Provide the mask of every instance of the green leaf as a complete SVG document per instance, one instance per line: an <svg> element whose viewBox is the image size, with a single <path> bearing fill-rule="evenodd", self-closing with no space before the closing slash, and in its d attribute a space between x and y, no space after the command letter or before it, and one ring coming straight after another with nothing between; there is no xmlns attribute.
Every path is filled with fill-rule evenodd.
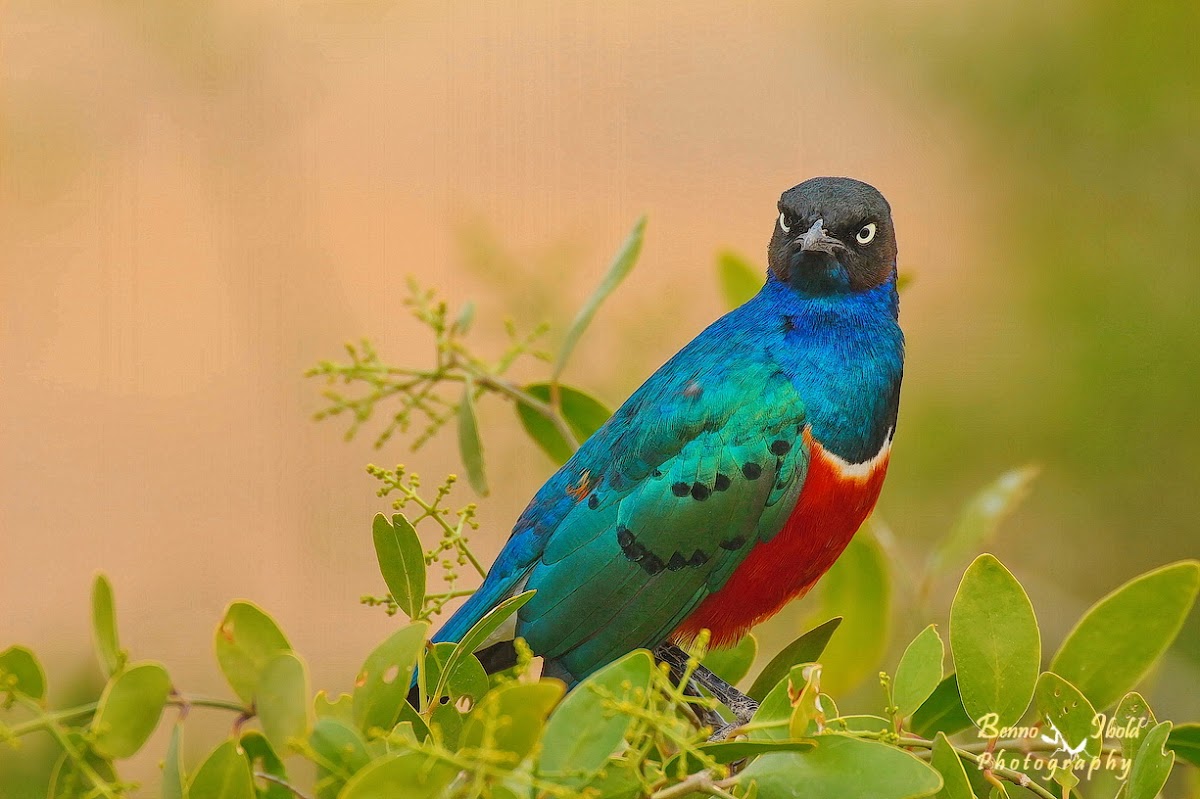
<svg viewBox="0 0 1200 799"><path fill-rule="evenodd" d="M356 729L338 718L324 717L317 720L309 737L309 743L315 756L314 760L317 764L317 794L320 799L332 799L337 796L345 782L371 761L364 739Z"/></svg>
<svg viewBox="0 0 1200 799"><path fill-rule="evenodd" d="M354 776L339 795L339 799L426 799L441 796L443 791L460 771L458 766L422 752L409 752L376 760Z"/></svg>
<svg viewBox="0 0 1200 799"><path fill-rule="evenodd" d="M410 704L406 703L401 709L399 720L393 730L394 731L402 725L408 725L414 737L418 742L427 740L431 734L431 730L423 717Z"/></svg>
<svg viewBox="0 0 1200 799"><path fill-rule="evenodd" d="M460 456L465 467L470 485L481 496L487 496L489 491L483 457L482 446L474 404L475 385L469 378L465 384L463 396L458 408L458 439Z"/></svg>
<svg viewBox="0 0 1200 799"><path fill-rule="evenodd" d="M897 708L898 715L902 718L912 715L932 694L942 679L942 663L944 655L944 647L934 625L929 625L909 644L901 658L893 682L893 703Z"/></svg>
<svg viewBox="0 0 1200 799"><path fill-rule="evenodd" d="M121 670L127 662L127 653L120 648L117 627L114 598L110 582L104 574L98 574L94 581L92 595L92 613L93 635L98 656L105 676L110 677Z"/></svg>
<svg viewBox="0 0 1200 799"><path fill-rule="evenodd" d="M172 730L163 764L163 771L161 793L162 799L188 799L187 784L184 770L182 737L184 726L182 722L178 722L173 725Z"/></svg>
<svg viewBox="0 0 1200 799"><path fill-rule="evenodd" d="M949 632L952 655L963 705L968 714L977 724L986 718L998 727L1015 725L1029 705L1040 670L1040 635L1032 606L1024 590L1014 576L991 554L982 554L969 566L961 582L951 607Z"/></svg>
<svg viewBox="0 0 1200 799"><path fill-rule="evenodd" d="M928 738L941 731L949 736L973 726L974 722L967 714L963 706L957 682L957 675L953 673L941 681L929 698L913 713L910 723L911 730L917 735Z"/></svg>
<svg viewBox="0 0 1200 799"><path fill-rule="evenodd" d="M938 733L932 750L930 763L943 778L943 787L937 794L938 799L975 799L963 763L944 734Z"/></svg>
<svg viewBox="0 0 1200 799"><path fill-rule="evenodd" d="M929 555L926 566L926 575L931 578L956 565L978 551L992 539L1001 524L1029 494L1034 480L1040 472L1040 467L1029 465L1006 472L970 499L947 535Z"/></svg>
<svg viewBox="0 0 1200 799"><path fill-rule="evenodd" d="M1051 662L1050 669L1075 684L1099 711L1106 709L1138 683L1173 642L1195 601L1200 584L1200 561L1181 561L1144 574L1124 584L1088 610L1067 637Z"/></svg>
<svg viewBox="0 0 1200 799"><path fill-rule="evenodd" d="M48 799L77 799L94 793L95 784L91 776L82 771L73 759L64 751L55 763L50 776L47 794ZM117 777L112 763L87 748L87 743L76 730L68 730L65 735L69 743L75 751L81 754L85 763L100 779L109 784L117 782Z"/></svg>
<svg viewBox="0 0 1200 799"><path fill-rule="evenodd" d="M789 697L793 708L788 727L788 736L792 739L799 739L808 734L813 722L819 720L820 712L819 705L821 666L814 663L794 667L789 674Z"/></svg>
<svg viewBox="0 0 1200 799"><path fill-rule="evenodd" d="M1108 726L1116 727L1115 732L1120 741L1123 757L1132 761L1144 740L1146 731L1158 724L1146 700L1137 692L1129 692L1119 703Z"/></svg>
<svg viewBox="0 0 1200 799"><path fill-rule="evenodd" d="M309 712L309 683L307 671L304 664L294 653L286 652L274 656L263 669L254 703L255 708L267 739L275 751L287 753L290 739L304 739L311 724Z"/></svg>
<svg viewBox="0 0 1200 799"><path fill-rule="evenodd" d="M0 694L18 694L39 701L45 697L46 687L45 673L37 658L31 650L22 646L14 645L0 653Z"/></svg>
<svg viewBox="0 0 1200 799"><path fill-rule="evenodd" d="M318 719L330 717L339 719L349 725L354 725L353 708L353 699L350 694L342 693L334 701L330 701L326 692L322 690L317 693L313 701L314 714Z"/></svg>
<svg viewBox="0 0 1200 799"><path fill-rule="evenodd" d="M610 265L608 271L603 280L587 301L574 320L565 337L552 372L552 380L556 380L561 375L572 352L602 303L630 272L635 264L643 243L646 217L642 216L636 223Z"/></svg>
<svg viewBox="0 0 1200 799"><path fill-rule="evenodd" d="M429 726L440 738L442 745L452 751L457 751L464 724L463 714L459 712L453 704L446 703L435 706L430 716Z"/></svg>
<svg viewBox="0 0 1200 799"><path fill-rule="evenodd" d="M748 730L749 739L758 741L765 740L786 740L790 737L799 737L804 731L794 734L793 721L800 722L796 717L796 712L800 691L807 686L813 663L802 663L791 667L787 676L776 684L761 701ZM818 686L812 685L814 692L804 712L812 714L816 707L812 699L816 698L815 690Z"/></svg>
<svg viewBox="0 0 1200 799"><path fill-rule="evenodd" d="M543 735L543 747L537 771L556 783L575 789L581 788L602 768L623 740L634 719L630 714L613 711L613 702L628 702L640 705L646 701L654 666L651 656L644 650L636 650L602 668L576 686L550 716Z"/></svg>
<svg viewBox="0 0 1200 799"><path fill-rule="evenodd" d="M893 726L891 721L879 716L864 714L855 714L840 717L836 719L836 723L830 725L836 729L842 729L850 731L875 732L890 731Z"/></svg>
<svg viewBox="0 0 1200 799"><path fill-rule="evenodd" d="M1132 764L1127 785L1127 799L1154 799L1165 785L1176 757L1174 751L1167 751L1165 747L1171 731L1172 723L1164 720L1149 731Z"/></svg>
<svg viewBox="0 0 1200 799"><path fill-rule="evenodd" d="M478 649L496 629L532 597L535 592L531 590L508 598L499 603L479 620L462 638L445 664L444 670L430 698L430 702L435 702L446 693L446 682L449 674L454 674L458 667L458 661Z"/></svg>
<svg viewBox="0 0 1200 799"><path fill-rule="evenodd" d="M641 787L640 768L628 760L614 757L598 775L585 786L596 799L642 799L645 795Z"/></svg>
<svg viewBox="0 0 1200 799"><path fill-rule="evenodd" d="M282 779L287 780L287 773L282 761L268 740L261 732L251 730L241 736L239 744L251 768L252 775L260 772ZM262 779L257 791L258 799L293 799L293 794L290 790L275 782Z"/></svg>
<svg viewBox="0 0 1200 799"><path fill-rule="evenodd" d="M402 514L394 514L390 522L383 514L376 514L372 526L373 540L380 571L392 597L410 619L414 619L423 611L426 586L426 567L423 548L414 528Z"/></svg>
<svg viewBox="0 0 1200 799"><path fill-rule="evenodd" d="M98 754L111 759L123 759L135 755L156 728L171 689L170 679L164 667L157 663L142 663L120 672L108 682L100 698L96 713L91 723L93 737L92 746Z"/></svg>
<svg viewBox="0 0 1200 799"><path fill-rule="evenodd" d="M463 697L469 697L473 704L479 701L489 689L488 675L479 661L473 654L467 654L456 659L455 671L446 679L446 691L452 702L456 703ZM441 642L436 644L427 653L425 662L427 667L429 684L435 685L440 681L443 665L448 662L458 644L450 642Z"/></svg>
<svg viewBox="0 0 1200 799"><path fill-rule="evenodd" d="M837 636L831 642L820 660L824 666L825 690L835 696L845 694L868 677L876 676L890 640L890 604L891 592L888 560L872 530L868 527L859 531L819 584L821 594L820 617L840 616L844 618Z"/></svg>
<svg viewBox="0 0 1200 799"><path fill-rule="evenodd" d="M355 723L365 734L375 727L388 731L396 724L402 704L406 703L412 675L430 627L427 622L414 622L392 634L368 656L357 677L353 697L353 714Z"/></svg>
<svg viewBox="0 0 1200 799"><path fill-rule="evenodd" d="M507 753L511 756L505 764L512 769L534 750L550 711L564 694L565 686L556 679L532 684L507 683L488 693L470 715L461 735L460 748L485 749Z"/></svg>
<svg viewBox="0 0 1200 799"><path fill-rule="evenodd" d="M842 622L842 616L831 619L810 630L785 647L764 668L754 681L747 695L761 702L776 684L785 678L793 666L798 664L819 661L831 637Z"/></svg>
<svg viewBox="0 0 1200 799"><path fill-rule="evenodd" d="M752 633L747 633L732 647L712 649L708 651L702 660L702 664L730 685L735 685L745 678L753 664L758 652L757 640Z"/></svg>
<svg viewBox="0 0 1200 799"><path fill-rule="evenodd" d="M764 284L764 271L752 265L749 261L733 251L721 251L717 257L717 269L723 298L728 309L736 308L757 294Z"/></svg>
<svg viewBox="0 0 1200 799"><path fill-rule="evenodd" d="M560 404L562 415L577 441L584 441L603 425L611 415L612 411L597 399L577 388L559 384ZM558 465L565 463L573 453L574 448L564 439L553 422L536 409L518 402L516 408L520 420L526 432L543 451ZM551 387L549 383L540 382L525 386L524 391L544 403L549 404L551 400Z"/></svg>
<svg viewBox="0 0 1200 799"><path fill-rule="evenodd" d="M1200 767L1200 723L1193 722L1178 725L1173 727L1168 738L1167 745L1178 757L1194 766Z"/></svg>
<svg viewBox="0 0 1200 799"><path fill-rule="evenodd" d="M1069 751L1078 752L1081 746L1092 757L1099 755L1101 741L1093 735L1096 713L1084 695L1072 684L1052 672L1044 672L1038 680L1035 689L1035 703L1041 717L1056 730Z"/></svg>
<svg viewBox="0 0 1200 799"><path fill-rule="evenodd" d="M236 740L228 740L217 747L205 760L196 772L188 789L189 799L255 799L255 791L249 763L240 751Z"/></svg>
<svg viewBox="0 0 1200 799"><path fill-rule="evenodd" d="M718 763L727 764L757 756L785 752L809 751L817 745L813 739L799 739L797 740L745 740L710 742L696 747L698 751ZM668 775L681 773L681 768L688 773L694 772L704 767L704 763L685 750L677 753L670 758L663 767L663 771Z"/></svg>
<svg viewBox="0 0 1200 799"><path fill-rule="evenodd" d="M290 651L291 647L275 621L258 606L246 601L235 601L229 605L215 633L215 647L217 660L223 673L234 692L248 705L253 700L261 673L267 662L278 653Z"/></svg>
<svg viewBox="0 0 1200 799"><path fill-rule="evenodd" d="M884 744L837 735L818 736L816 748L806 752L773 754L759 757L736 777L740 786L756 783L761 799L781 799L785 797L821 799L832 796L841 799L909 799L934 795L942 786L941 776L929 766L906 752Z"/></svg>

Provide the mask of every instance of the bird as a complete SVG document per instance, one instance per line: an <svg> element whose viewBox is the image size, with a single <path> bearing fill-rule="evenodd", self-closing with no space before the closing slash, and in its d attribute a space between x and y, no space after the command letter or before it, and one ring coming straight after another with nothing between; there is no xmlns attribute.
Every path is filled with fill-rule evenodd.
<svg viewBox="0 0 1200 799"><path fill-rule="evenodd" d="M457 642L499 601L534 588L536 593L476 652L489 672L516 662L512 639L518 636L543 660L542 674L574 685L601 667L637 648L668 654L708 630L712 646L725 647L802 595L831 567L876 505L887 470L898 414L905 345L898 319L897 246L890 205L874 186L846 177L816 177L781 193L773 220L764 285L757 294L707 327L652 374L532 497L480 587L433 636L433 642ZM740 693L717 692L731 708Z"/></svg>

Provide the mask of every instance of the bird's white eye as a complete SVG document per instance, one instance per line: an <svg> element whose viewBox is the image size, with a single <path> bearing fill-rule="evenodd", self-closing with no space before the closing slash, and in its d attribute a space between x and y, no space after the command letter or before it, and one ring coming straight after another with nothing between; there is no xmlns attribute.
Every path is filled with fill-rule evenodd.
<svg viewBox="0 0 1200 799"><path fill-rule="evenodd" d="M786 223L785 218L784 212L780 212L779 219L779 225L781 229L784 233L790 233L790 229Z"/></svg>
<svg viewBox="0 0 1200 799"><path fill-rule="evenodd" d="M876 231L876 227L875 223L868 223L859 230L856 236L857 242L864 245L870 243L874 238Z"/></svg>

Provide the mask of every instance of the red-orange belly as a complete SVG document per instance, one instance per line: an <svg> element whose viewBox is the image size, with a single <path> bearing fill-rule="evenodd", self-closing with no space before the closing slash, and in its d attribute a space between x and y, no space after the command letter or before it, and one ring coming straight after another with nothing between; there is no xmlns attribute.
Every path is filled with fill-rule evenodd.
<svg viewBox="0 0 1200 799"><path fill-rule="evenodd" d="M811 457L798 503L780 532L770 541L756 546L720 590L710 596L678 627L672 637L677 642L689 641L702 629L711 630L713 646L734 644L752 626L775 614L791 600L805 594L834 563L873 508L881 490L888 463L890 441L869 464L847 465L824 450L805 430L804 438Z"/></svg>

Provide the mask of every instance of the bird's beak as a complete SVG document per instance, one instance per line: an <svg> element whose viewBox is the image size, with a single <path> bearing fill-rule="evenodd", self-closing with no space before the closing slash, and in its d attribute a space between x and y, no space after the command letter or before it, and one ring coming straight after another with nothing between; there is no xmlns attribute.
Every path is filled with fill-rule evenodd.
<svg viewBox="0 0 1200 799"><path fill-rule="evenodd" d="M832 254L836 248L840 248L844 246L839 240L827 234L823 227L823 219L818 219L806 232L797 237L796 242L802 252L819 252Z"/></svg>

